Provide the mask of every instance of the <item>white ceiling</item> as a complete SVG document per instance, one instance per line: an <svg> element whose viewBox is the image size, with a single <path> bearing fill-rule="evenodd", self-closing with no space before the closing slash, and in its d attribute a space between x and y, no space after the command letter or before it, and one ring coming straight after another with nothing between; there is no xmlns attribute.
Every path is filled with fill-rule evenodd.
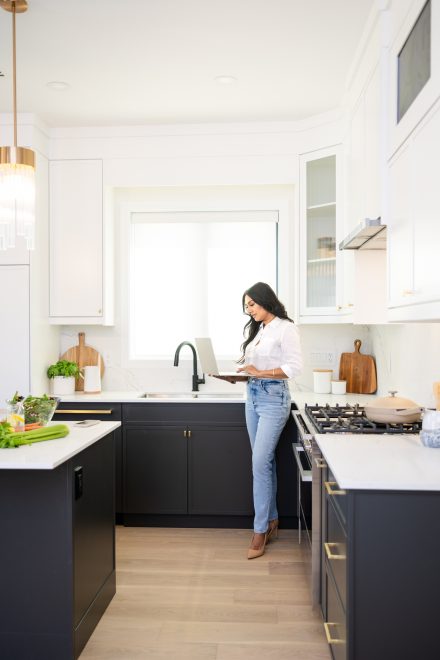
<svg viewBox="0 0 440 660"><path fill-rule="evenodd" d="M18 112L34 113L50 126L132 125L151 123L297 120L335 108L343 95L346 78L374 0L28 0L28 11L17 16L17 64ZM11 15L0 9L0 85L0 112L12 111L12 64ZM53 91L46 86L49 81L64 81L71 86L65 91ZM213 80L220 75L235 76L234 84L221 85Z"/></svg>

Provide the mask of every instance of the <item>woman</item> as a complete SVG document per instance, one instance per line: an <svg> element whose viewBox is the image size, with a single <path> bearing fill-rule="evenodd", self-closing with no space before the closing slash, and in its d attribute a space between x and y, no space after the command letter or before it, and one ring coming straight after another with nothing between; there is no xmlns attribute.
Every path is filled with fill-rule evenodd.
<svg viewBox="0 0 440 660"><path fill-rule="evenodd" d="M243 354L239 362L245 365L238 370L250 374L247 385L246 422L252 448L253 492L255 516L254 521L254 532L248 552L248 559L256 558L264 554L266 544L272 536L277 536L278 520L276 501L277 480L276 471L275 450L281 434L290 413L291 405L290 393L287 380L301 373L302 361L298 332L272 288L267 284L258 282L244 292L242 301L243 311L251 317L244 327L245 340L241 347Z"/></svg>

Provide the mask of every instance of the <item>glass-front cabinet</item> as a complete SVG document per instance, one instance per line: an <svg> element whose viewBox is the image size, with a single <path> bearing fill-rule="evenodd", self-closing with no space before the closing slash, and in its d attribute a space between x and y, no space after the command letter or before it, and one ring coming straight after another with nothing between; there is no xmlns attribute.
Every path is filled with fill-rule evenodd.
<svg viewBox="0 0 440 660"><path fill-rule="evenodd" d="M338 292L342 286L341 275L342 257L338 253L337 247L340 210L340 151L338 147L301 155L300 160L300 315L302 322L315 322L321 320L325 322L341 321L342 308L338 300Z"/></svg>

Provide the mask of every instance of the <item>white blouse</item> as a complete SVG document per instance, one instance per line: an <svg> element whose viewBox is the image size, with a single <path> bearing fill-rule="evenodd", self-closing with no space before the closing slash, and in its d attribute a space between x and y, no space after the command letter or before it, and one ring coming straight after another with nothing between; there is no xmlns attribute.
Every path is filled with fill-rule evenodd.
<svg viewBox="0 0 440 660"><path fill-rule="evenodd" d="M259 370L268 370L281 368L288 378L293 378L301 373L303 364L299 335L297 327L291 322L285 319L275 317L271 322L265 325L261 322L259 331L253 341L246 347L245 356L245 365L252 365Z"/></svg>

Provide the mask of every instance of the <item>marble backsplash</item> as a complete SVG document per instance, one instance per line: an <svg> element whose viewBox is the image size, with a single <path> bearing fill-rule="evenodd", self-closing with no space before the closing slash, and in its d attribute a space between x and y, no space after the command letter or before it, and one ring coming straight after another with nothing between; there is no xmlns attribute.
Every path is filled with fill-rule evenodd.
<svg viewBox="0 0 440 660"><path fill-rule="evenodd" d="M378 394L386 396L389 390L397 390L400 395L412 399L423 406L434 407L432 383L440 380L440 323L413 323L370 326L336 325L301 325L300 331L304 360L304 371L292 385L292 389L308 392L312 390L312 368L321 366L312 357L318 352L327 352L334 355L333 363L325 366L334 370L334 377L337 377L340 353L353 351L353 341L358 338L362 341L361 351L376 358L378 381ZM172 364L172 351L169 361L147 363L145 367L127 368L122 362L122 338L115 327L87 327L86 342L101 352L106 363L106 369L103 381L103 389L123 391L162 391L166 392L189 391L191 387L192 361L189 354L187 359L182 352L181 364L176 369ZM200 386L203 391L222 392L234 388L238 392L243 390L243 384L231 384L208 377L205 385ZM78 326L64 326L61 333L60 353L77 343ZM219 363L222 370L231 370L234 366L233 361Z"/></svg>

